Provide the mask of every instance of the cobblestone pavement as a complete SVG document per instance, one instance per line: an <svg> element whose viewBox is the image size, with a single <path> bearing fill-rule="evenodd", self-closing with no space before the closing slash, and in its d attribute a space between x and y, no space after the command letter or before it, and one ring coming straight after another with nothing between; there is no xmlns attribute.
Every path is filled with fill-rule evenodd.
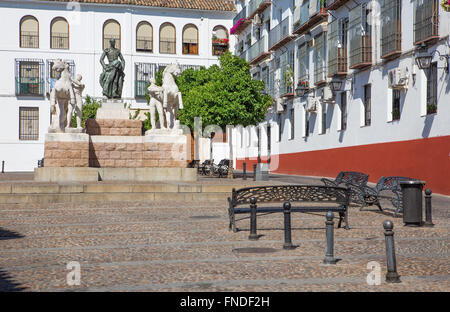
<svg viewBox="0 0 450 312"><path fill-rule="evenodd" d="M322 264L325 252L325 218L321 213L292 214L294 250L283 250L283 214L272 214L258 218L258 234L262 235L258 241L248 241L249 229L248 219L238 222L239 233L228 232L227 202L201 202L188 204L181 202L136 202L23 205L0 204L0 290L9 291L211 291L450 291L450 254L449 217L450 197L433 196L433 228L420 228L403 227L401 218L393 218L391 211L379 212L374 207L361 212L358 207L351 207L349 215L351 230L335 229L335 256L341 260L335 265L327 266ZM385 249L382 222L387 219L393 220L394 225L398 272L403 283L387 284L384 280L386 269ZM81 286L67 285L67 263L77 260L81 266ZM381 264L381 286L369 286L365 280L369 272L367 265L372 260ZM280 177L280 182L293 183L298 182L314 184L318 179L303 178L293 179ZM253 247L267 248L264 253L251 253Z"/></svg>

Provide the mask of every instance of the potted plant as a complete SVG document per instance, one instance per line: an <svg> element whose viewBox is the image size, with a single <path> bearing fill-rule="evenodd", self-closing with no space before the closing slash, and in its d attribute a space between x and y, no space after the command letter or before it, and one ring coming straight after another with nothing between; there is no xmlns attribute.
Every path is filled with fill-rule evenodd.
<svg viewBox="0 0 450 312"><path fill-rule="evenodd" d="M442 8L447 12L450 12L450 0L442 0L440 4L441 4Z"/></svg>
<svg viewBox="0 0 450 312"><path fill-rule="evenodd" d="M437 112L437 105L433 103L429 103L431 104L427 104L427 114L433 114Z"/></svg>
<svg viewBox="0 0 450 312"><path fill-rule="evenodd" d="M320 0L320 13L326 13L326 0Z"/></svg>

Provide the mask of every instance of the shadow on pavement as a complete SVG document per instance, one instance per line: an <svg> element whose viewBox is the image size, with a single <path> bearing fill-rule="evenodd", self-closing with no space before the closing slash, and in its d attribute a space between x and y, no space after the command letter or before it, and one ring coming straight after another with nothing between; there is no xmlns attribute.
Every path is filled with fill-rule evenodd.
<svg viewBox="0 0 450 312"><path fill-rule="evenodd" d="M19 284L14 281L8 272L1 268L0 269L0 292L13 292L22 291L26 289ZM12 231L10 231L1 227L0 228L0 241L3 240L22 238L25 237L19 233Z"/></svg>

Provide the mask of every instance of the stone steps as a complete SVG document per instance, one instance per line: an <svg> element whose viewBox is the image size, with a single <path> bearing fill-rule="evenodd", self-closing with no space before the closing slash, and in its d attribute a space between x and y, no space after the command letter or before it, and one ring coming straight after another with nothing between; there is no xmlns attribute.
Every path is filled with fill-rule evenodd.
<svg viewBox="0 0 450 312"><path fill-rule="evenodd" d="M67 183L23 182L6 182L0 183L0 204L24 204L28 203L32 204L86 202L146 201L160 201L167 200L171 201L196 202L220 200L226 200L230 195L233 188L237 188L268 185L269 183L248 181L247 183L237 183L222 185L216 185L209 183L143 183L117 182L111 183L105 182L83 183Z"/></svg>

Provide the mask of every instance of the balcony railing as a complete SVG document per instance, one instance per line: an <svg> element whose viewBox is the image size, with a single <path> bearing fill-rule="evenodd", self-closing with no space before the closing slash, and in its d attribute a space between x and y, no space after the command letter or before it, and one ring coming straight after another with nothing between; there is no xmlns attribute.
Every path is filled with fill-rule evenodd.
<svg viewBox="0 0 450 312"><path fill-rule="evenodd" d="M291 27L290 23L291 19L290 17L287 17L280 23L271 30L270 29L269 36L269 49L271 50L275 50L282 46L293 39L294 37L291 33Z"/></svg>
<svg viewBox="0 0 450 312"><path fill-rule="evenodd" d="M326 9L326 2L322 3L317 0L310 0L309 2L305 2L304 1L298 12L294 12L294 17L293 34L301 34L305 32L319 23L327 20L328 16Z"/></svg>
<svg viewBox="0 0 450 312"><path fill-rule="evenodd" d="M237 25L235 24L242 18L246 18L247 16L247 6L244 6L242 9L236 16L233 20L233 25Z"/></svg>
<svg viewBox="0 0 450 312"><path fill-rule="evenodd" d="M327 10L335 10L342 6L343 5L350 0L327 0L326 2L326 6Z"/></svg>
<svg viewBox="0 0 450 312"><path fill-rule="evenodd" d="M108 35L104 37L103 44L103 49L109 48L110 46L110 42L108 42L112 39L115 39L115 46L117 49L121 49L121 43L120 36Z"/></svg>
<svg viewBox="0 0 450 312"><path fill-rule="evenodd" d="M381 58L390 58L401 54L401 0L384 0L382 7L381 16L383 16L382 20L381 31Z"/></svg>
<svg viewBox="0 0 450 312"><path fill-rule="evenodd" d="M52 33L51 38L51 48L54 49L69 49L69 35L66 33Z"/></svg>
<svg viewBox="0 0 450 312"><path fill-rule="evenodd" d="M246 51L241 52L239 56L241 57L239 58L245 59L243 60L249 61L248 56L248 50L244 50Z"/></svg>
<svg viewBox="0 0 450 312"><path fill-rule="evenodd" d="M28 95L43 96L44 94L44 79L37 77L18 77L20 78L16 78L16 95Z"/></svg>
<svg viewBox="0 0 450 312"><path fill-rule="evenodd" d="M269 6L271 5L271 1L269 0L251 0L248 5L248 17L251 19L257 14L262 12L264 10Z"/></svg>
<svg viewBox="0 0 450 312"><path fill-rule="evenodd" d="M146 52L153 52L153 42L152 37L137 37L136 42L136 49L137 51Z"/></svg>
<svg viewBox="0 0 450 312"><path fill-rule="evenodd" d="M350 69L362 68L368 66L372 64L372 39L370 35L364 35L360 36L356 36L351 39L350 50Z"/></svg>
<svg viewBox="0 0 450 312"><path fill-rule="evenodd" d="M256 63L270 55L270 54L267 50L267 38L264 36L250 47L248 50L248 58L251 64Z"/></svg>
<svg viewBox="0 0 450 312"><path fill-rule="evenodd" d="M160 43L160 53L173 54L177 53L176 52L176 43L174 39L167 39L161 38Z"/></svg>
<svg viewBox="0 0 450 312"><path fill-rule="evenodd" d="M416 4L415 8L414 19L414 44L417 45L421 44L421 43L439 38L438 26L439 24L439 4L437 0L423 0L422 4Z"/></svg>
<svg viewBox="0 0 450 312"><path fill-rule="evenodd" d="M20 47L23 48L39 48L39 36L38 32L21 31L20 42Z"/></svg>
<svg viewBox="0 0 450 312"><path fill-rule="evenodd" d="M228 44L213 42L212 44L213 54L214 56L218 56L223 55L227 50L228 52Z"/></svg>

